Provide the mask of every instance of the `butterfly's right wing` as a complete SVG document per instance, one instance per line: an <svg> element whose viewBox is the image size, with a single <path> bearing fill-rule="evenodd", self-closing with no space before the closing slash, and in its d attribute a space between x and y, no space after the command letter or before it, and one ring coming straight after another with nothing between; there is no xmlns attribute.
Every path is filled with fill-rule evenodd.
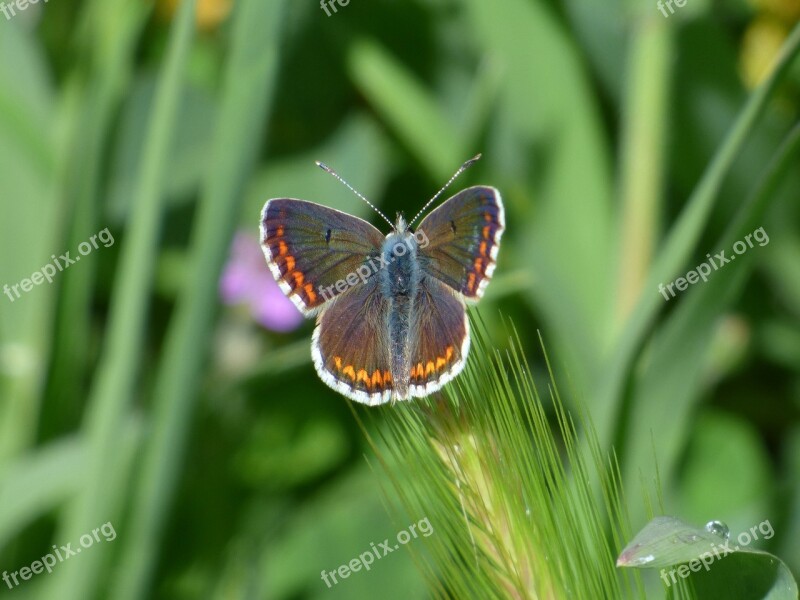
<svg viewBox="0 0 800 600"><path fill-rule="evenodd" d="M363 286L364 281L374 273L370 259L379 255L384 237L377 229L362 219L314 203L296 199L278 198L267 201L262 211L261 230L261 243L269 268L282 290L305 316L313 315L328 301L354 287Z"/></svg>
<svg viewBox="0 0 800 600"><path fill-rule="evenodd" d="M495 188L484 186L474 186L461 191L443 203L424 218L417 229L417 235L424 235L428 242L424 247L420 247L419 254L424 270L463 296L466 301L475 303L480 299L491 278L495 267L500 240L505 227L504 210L499 192Z"/></svg>
<svg viewBox="0 0 800 600"><path fill-rule="evenodd" d="M436 391L459 374L464 367L470 345L469 323L464 302L458 293L443 282L431 277L426 277L420 284L415 303L417 318L413 320L414 327L411 332L410 341L410 374L408 390L410 397L424 397Z"/></svg>

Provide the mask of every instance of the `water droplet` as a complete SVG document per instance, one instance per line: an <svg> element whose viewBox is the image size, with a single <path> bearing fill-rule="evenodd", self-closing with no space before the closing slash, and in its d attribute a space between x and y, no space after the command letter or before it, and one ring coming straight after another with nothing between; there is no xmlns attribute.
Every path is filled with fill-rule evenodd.
<svg viewBox="0 0 800 600"><path fill-rule="evenodd" d="M730 531L728 526L724 522L717 520L713 520L706 523L705 528L706 531L713 534L718 536L725 540L728 540L730 536Z"/></svg>

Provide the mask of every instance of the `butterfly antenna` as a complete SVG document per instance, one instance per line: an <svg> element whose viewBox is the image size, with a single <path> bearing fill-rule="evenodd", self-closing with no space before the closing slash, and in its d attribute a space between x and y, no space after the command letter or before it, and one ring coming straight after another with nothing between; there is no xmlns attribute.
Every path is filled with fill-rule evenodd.
<svg viewBox="0 0 800 600"><path fill-rule="evenodd" d="M411 221L408 226L410 226L418 219L433 202L437 200L452 183L455 179L475 162L482 158L480 153L475 156L464 163L459 168L441 189L428 201Z"/></svg>
<svg viewBox="0 0 800 600"><path fill-rule="evenodd" d="M394 224L376 207L359 192L355 189L332 169L325 164L317 160L315 164L336 178L356 195L366 203L385 220L389 223L390 227L394 228Z"/></svg>

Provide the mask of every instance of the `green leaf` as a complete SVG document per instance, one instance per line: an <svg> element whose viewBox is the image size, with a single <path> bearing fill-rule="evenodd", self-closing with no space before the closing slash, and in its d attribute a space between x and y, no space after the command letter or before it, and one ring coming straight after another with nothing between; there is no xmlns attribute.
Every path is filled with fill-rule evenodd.
<svg viewBox="0 0 800 600"><path fill-rule="evenodd" d="M217 107L214 100L206 89L187 82L181 93L181 110L178 115L172 147L167 159L169 176L165 183L165 192L170 199L185 200L198 188L203 175L209 168L208 162L211 134ZM155 92L155 79L152 75L141 78L133 85L123 110L106 205L106 211L114 222L124 222L129 213L140 165L144 158L145 133Z"/></svg>
<svg viewBox="0 0 800 600"><path fill-rule="evenodd" d="M0 49L4 58L0 67L0 197L3 203L3 215L0 221L0 284L4 288L0 297L0 458L0 464L20 452L34 440L40 408L41 389L51 342L47 329L51 322L57 286L45 282L25 292L20 285L52 260L51 253L64 250L53 241L60 238L57 202L57 185L55 118L56 105L53 91L48 81L47 65L33 35L24 31L15 23L4 22L0 28Z"/></svg>
<svg viewBox="0 0 800 600"><path fill-rule="evenodd" d="M36 452L19 457L0 474L0 548L4 547L12 537L34 520L52 509L78 491L85 481L86 471L86 447L80 438L70 437L40 448Z"/></svg>
<svg viewBox="0 0 800 600"><path fill-rule="evenodd" d="M255 158L269 104L274 97L280 35L285 3L246 0L237 4L232 45L226 65L223 91L213 137L212 168L206 172L190 251L191 261L166 338L164 353L157 372L153 395L152 429L142 460L142 468L132 503L129 535L124 544L112 598L134 600L148 596L166 516L179 479L198 385L207 355L201 350L210 347L217 299L219 277L226 259L243 197L241 191ZM194 10L192 5L181 5L181 10Z"/></svg>
<svg viewBox="0 0 800 600"><path fill-rule="evenodd" d="M654 518L640 531L622 552L617 561L617 566L662 569L660 576L668 586L690 576L697 598L720 598L748 600L768 599L773 600L796 600L798 596L797 584L787 566L775 556L740 544L746 539L751 540L761 530L754 528L749 532L745 531L735 539L729 539L705 529L698 529L674 517L664 516ZM666 569L676 565L682 565L676 569Z"/></svg>
<svg viewBox="0 0 800 600"><path fill-rule="evenodd" d="M148 126L145 145L146 150L135 192L130 228L122 249L113 292L108 326L100 361L94 376L83 429L87 443L89 464L86 484L64 515L59 535L61 539L76 540L97 524L98 519L109 520L116 516L114 498L125 490L109 488L109 473L116 473L122 459L118 441L134 396L146 332L146 320L155 267L163 205L167 159L176 122L181 90L194 31L195 0L188 0L181 4L172 29L164 65L159 76L158 87ZM71 561L48 578L47 589L52 594L60 593L65 600L89 598L102 582L103 564L110 557L102 553L88 553L79 561Z"/></svg>
<svg viewBox="0 0 800 600"><path fill-rule="evenodd" d="M646 361L633 386L633 395L636 400L630 407L630 429L626 433L626 444L620 452L626 457L623 479L629 482L643 472L648 472L653 448L668 482L673 477L689 430L688 422L704 388L703 375L719 318L740 294L756 261L768 258L757 245L725 268L725 272L712 275L709 280L685 292L686 298L669 300L680 303L661 324L653 335ZM769 168L712 250L728 249L761 224L766 212L778 196L773 192L794 165L793 159L800 150L800 127L796 127L776 152ZM657 282L650 281L643 292L657 302L667 304L657 292ZM651 432L658 430L658 436L654 439Z"/></svg>
<svg viewBox="0 0 800 600"><path fill-rule="evenodd" d="M691 526L677 518L668 516L660 516L651 520L633 539L624 549L617 560L617 567L659 568L688 562L699 557L703 554L726 544L726 540L718 534Z"/></svg>
<svg viewBox="0 0 800 600"><path fill-rule="evenodd" d="M658 314L664 307L665 301L660 295L648 290L657 290L660 283L672 281L677 275L686 272L686 266L709 218L712 209L717 201L722 184L744 144L752 134L770 99L787 72L794 58L800 51L800 26L798 24L785 44L772 76L753 93L695 189L665 240L643 288L643 292L624 329L609 361L610 367L602 374L599 389L594 398L592 406L596 410L598 433L604 444L610 443L617 423L617 406L622 400L624 387L633 364ZM724 248L737 239L733 235L740 225L737 221L736 228L726 233ZM695 315L683 314L681 318L685 319ZM715 284L714 279L704 287ZM682 356L678 353L670 356Z"/></svg>
<svg viewBox="0 0 800 600"><path fill-rule="evenodd" d="M532 280L547 283L533 288L528 300L538 309L542 310L559 345L568 349L567 359L577 389L585 389L596 369L611 330L610 313L612 295L604 293L612 279L612 224L610 151L585 65L562 23L548 3L510 0L492 4L483 0L467 1L469 19L475 42L502 73L496 113L486 159L511 181L504 193L508 215L516 214L514 222L520 246L501 255L501 261L519 260L519 265L530 271Z"/></svg>

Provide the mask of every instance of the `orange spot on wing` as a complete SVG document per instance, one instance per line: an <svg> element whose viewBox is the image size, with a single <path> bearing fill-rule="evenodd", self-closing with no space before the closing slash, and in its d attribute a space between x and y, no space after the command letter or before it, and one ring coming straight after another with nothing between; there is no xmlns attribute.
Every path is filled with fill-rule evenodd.
<svg viewBox="0 0 800 600"><path fill-rule="evenodd" d="M424 367L422 363L421 362L417 364L415 369L412 369L412 375L411 373L412 378L418 378L423 376L424 374Z"/></svg>
<svg viewBox="0 0 800 600"><path fill-rule="evenodd" d="M471 272L468 274L467 289L467 290L471 292L474 291L475 283L476 278L475 273Z"/></svg>
<svg viewBox="0 0 800 600"><path fill-rule="evenodd" d="M303 285L304 281L304 277L302 272L298 271L295 271L291 274L295 281L295 287L300 287Z"/></svg>
<svg viewBox="0 0 800 600"><path fill-rule="evenodd" d="M443 357L437 357L436 366L436 370L438 371L439 370L447 364L447 360Z"/></svg>
<svg viewBox="0 0 800 600"><path fill-rule="evenodd" d="M303 288L308 296L309 303L313 303L316 301L317 295L315 292L311 283L306 283Z"/></svg>
<svg viewBox="0 0 800 600"><path fill-rule="evenodd" d="M454 353L454 349L452 345L448 345L446 349L446 353L445 360L449 362L452 357Z"/></svg>
<svg viewBox="0 0 800 600"><path fill-rule="evenodd" d="M283 241L282 240L278 242L279 256L284 256L288 254L288 248L287 244Z"/></svg>
<svg viewBox="0 0 800 600"><path fill-rule="evenodd" d="M479 252L482 256L486 256L487 244L485 241L482 241L479 247Z"/></svg>
<svg viewBox="0 0 800 600"><path fill-rule="evenodd" d="M474 264L474 268L476 272L480 273L482 272L483 262L483 258L479 257L475 259Z"/></svg>
<svg viewBox="0 0 800 600"><path fill-rule="evenodd" d="M384 383L389 386L392 382L392 376L390 372L388 371L384 371L383 373L383 377Z"/></svg>
<svg viewBox="0 0 800 600"><path fill-rule="evenodd" d="M342 360L340 356L334 356L334 362L338 371L342 369Z"/></svg>
<svg viewBox="0 0 800 600"><path fill-rule="evenodd" d="M364 369L360 369L357 374L356 382L364 381L367 387L371 386L370 385L370 378L368 372Z"/></svg>
<svg viewBox="0 0 800 600"><path fill-rule="evenodd" d="M487 240L489 239L490 233L491 228L488 225L483 227L482 232L482 237Z"/></svg>
<svg viewBox="0 0 800 600"><path fill-rule="evenodd" d="M426 376L430 374L435 373L435 365L433 361L428 361L426 365L425 372Z"/></svg>
<svg viewBox="0 0 800 600"><path fill-rule="evenodd" d="M373 387L379 386L383 386L383 381L381 376L381 372L379 370L375 370L372 375L371 383Z"/></svg>
<svg viewBox="0 0 800 600"><path fill-rule="evenodd" d="M295 260L291 255L287 255L285 259L286 268L287 272L289 271L293 271L295 267Z"/></svg>
<svg viewBox="0 0 800 600"><path fill-rule="evenodd" d="M355 381L356 380L356 376L355 371L352 365L347 365L343 370L342 368L342 373L349 376L351 380Z"/></svg>
<svg viewBox="0 0 800 600"><path fill-rule="evenodd" d="M279 237L283 237L284 233L284 228L283 226L279 226L277 227L276 236Z"/></svg>

